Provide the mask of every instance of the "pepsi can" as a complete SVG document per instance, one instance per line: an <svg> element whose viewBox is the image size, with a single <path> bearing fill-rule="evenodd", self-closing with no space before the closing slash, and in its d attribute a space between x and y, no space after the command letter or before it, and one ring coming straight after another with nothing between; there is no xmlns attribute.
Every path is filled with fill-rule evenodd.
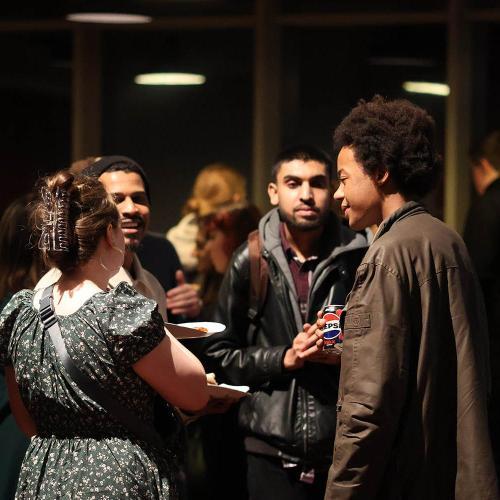
<svg viewBox="0 0 500 500"><path fill-rule="evenodd" d="M322 316L326 323L323 329L323 350L330 351L334 349L337 351L341 351L343 339L343 333L341 327L341 315L345 305L327 305L323 311L323 316Z"/></svg>

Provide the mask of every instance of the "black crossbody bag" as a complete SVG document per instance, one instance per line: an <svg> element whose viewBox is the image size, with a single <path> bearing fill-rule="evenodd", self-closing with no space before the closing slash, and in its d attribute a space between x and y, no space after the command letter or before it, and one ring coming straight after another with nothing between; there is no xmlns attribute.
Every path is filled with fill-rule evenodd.
<svg viewBox="0 0 500 500"><path fill-rule="evenodd" d="M136 437L163 451L167 448L174 452L181 425L172 407L165 401L157 397L155 403L155 422L159 420L158 430L143 421L128 408L123 405L93 380L78 368L69 355L62 337L59 323L54 311L53 302L53 291L54 285L44 289L40 302L40 312L42 323L49 334L58 356L70 377L85 394L97 403L104 409L118 422Z"/></svg>

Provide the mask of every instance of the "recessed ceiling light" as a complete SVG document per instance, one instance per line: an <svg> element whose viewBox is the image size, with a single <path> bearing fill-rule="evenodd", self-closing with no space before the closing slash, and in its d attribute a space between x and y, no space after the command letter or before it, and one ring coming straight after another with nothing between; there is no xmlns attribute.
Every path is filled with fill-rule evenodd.
<svg viewBox="0 0 500 500"><path fill-rule="evenodd" d="M200 74L184 73L149 73L145 74L140 74L135 77L134 82L141 85L201 85L205 83L206 77Z"/></svg>
<svg viewBox="0 0 500 500"><path fill-rule="evenodd" d="M119 13L111 13L83 12L81 13L76 13L68 14L65 18L69 21L87 23L123 24L140 24L152 22L152 17L143 15Z"/></svg>
<svg viewBox="0 0 500 500"><path fill-rule="evenodd" d="M403 83L402 88L408 92L413 93L430 94L432 95L447 96L450 94L450 89L449 85L441 83L427 82L408 81Z"/></svg>

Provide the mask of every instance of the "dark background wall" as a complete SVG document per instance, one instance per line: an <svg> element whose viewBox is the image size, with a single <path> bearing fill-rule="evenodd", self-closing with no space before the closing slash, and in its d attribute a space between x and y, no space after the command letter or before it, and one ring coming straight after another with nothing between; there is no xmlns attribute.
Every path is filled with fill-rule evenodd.
<svg viewBox="0 0 500 500"><path fill-rule="evenodd" d="M161 29L136 30L106 28L101 34L102 100L101 149L90 154L124 154L133 157L145 167L152 180L153 207L152 228L162 232L176 222L196 174L206 164L216 161L228 162L244 174L251 187L254 108L254 31L252 27L224 28L223 16L230 14L251 15L254 11L254 1L230 2L208 0L204 2L168 2L173 14L187 18L206 15L221 19L221 28ZM376 93L391 97L406 97L429 110L438 124L440 149L444 152L446 121L446 97L407 94L400 85L407 79L446 82L447 47L446 1L427 0L414 7L410 2L356 3L357 12L385 12L391 9L406 13L426 9L444 13L442 22L376 26L371 22L331 27L296 26L295 20L312 12L325 14L352 11L352 2L294 1L282 2L281 32L282 36L282 75L280 113L282 145L309 141L331 151L331 134L337 123L359 98L370 98ZM0 25L0 108L2 112L2 131L0 135L3 181L0 185L0 211L17 196L30 189L39 175L68 166L71 161L72 119L72 85L74 46L72 27L38 29L39 7L34 4L16 13L14 5ZM500 126L500 22L484 20L473 22L471 39L473 67L470 77L473 98L471 141ZM147 71L187 71L206 74L207 82L200 87L142 87L133 83L134 75ZM439 189L429 202L435 214L442 214L442 194ZM473 8L495 7L497 2L482 0L473 3ZM16 15L30 18L30 25L20 28ZM143 5L158 9L159 3L145 1Z"/></svg>
<svg viewBox="0 0 500 500"><path fill-rule="evenodd" d="M205 31L180 34L156 33L141 33L129 38L123 32L109 33L104 40L104 103L103 152L129 155L141 163L154 181L152 185L153 210L152 225L155 230L164 230L174 224L180 215L182 205L189 193L196 173L208 163L220 161L230 164L248 177L248 184L251 184L252 100L253 72L252 31ZM207 77L205 85L186 87L155 87L135 85L134 75L150 71L172 71L201 73Z"/></svg>

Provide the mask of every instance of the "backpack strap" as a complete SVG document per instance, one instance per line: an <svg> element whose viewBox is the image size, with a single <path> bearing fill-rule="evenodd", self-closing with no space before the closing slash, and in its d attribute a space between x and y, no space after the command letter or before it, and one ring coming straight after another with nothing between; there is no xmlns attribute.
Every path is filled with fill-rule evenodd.
<svg viewBox="0 0 500 500"><path fill-rule="evenodd" d="M261 242L258 229L248 234L248 243L250 267L250 303L248 313L249 318L254 323L258 321L266 296L269 279L268 272L268 266L267 261L262 257L262 252Z"/></svg>
<svg viewBox="0 0 500 500"><path fill-rule="evenodd" d="M90 398L97 403L111 415L114 419L131 432L138 438L149 443L158 448L162 449L163 440L159 433L151 426L145 423L128 408L123 405L104 389L82 371L73 361L69 355L62 337L59 322L55 314L53 303L53 291L54 285L44 288L40 302L40 310L41 320L45 329L49 334L58 356L68 374L78 387Z"/></svg>

